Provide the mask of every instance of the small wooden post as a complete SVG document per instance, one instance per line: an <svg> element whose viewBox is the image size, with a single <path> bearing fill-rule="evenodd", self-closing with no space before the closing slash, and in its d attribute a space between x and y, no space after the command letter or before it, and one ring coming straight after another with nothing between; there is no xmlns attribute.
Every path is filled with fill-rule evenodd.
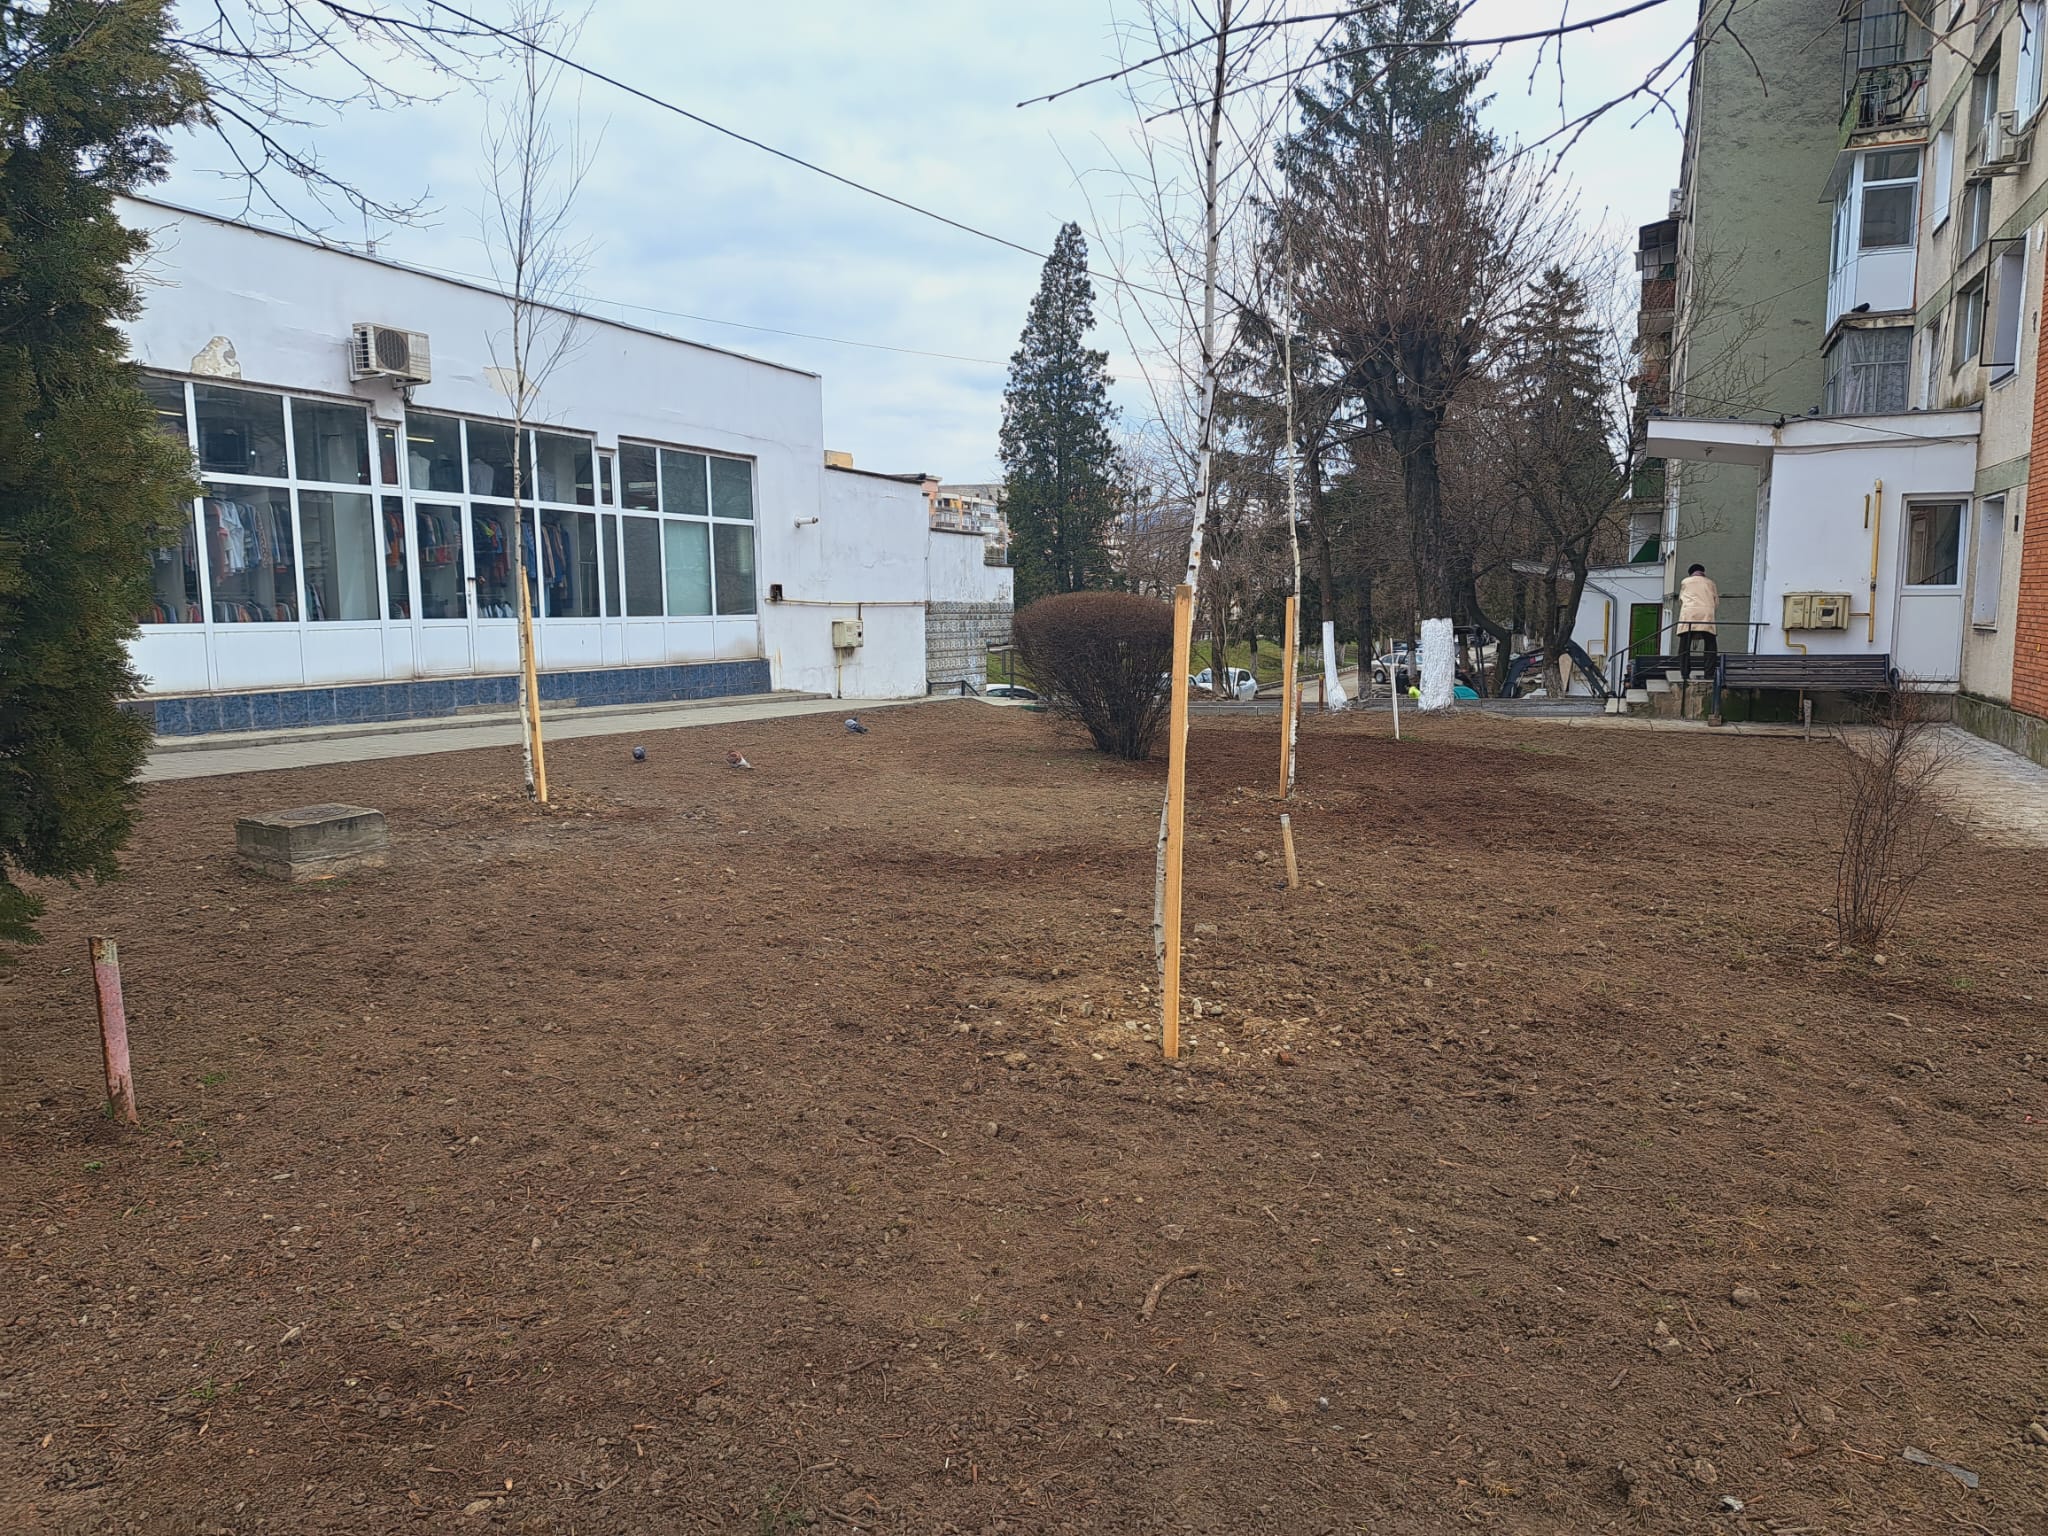
<svg viewBox="0 0 2048 1536"><path fill-rule="evenodd" d="M133 1087L117 946L112 938L92 937L89 942L109 1104L116 1115L130 1124L138 1123Z"/></svg>
<svg viewBox="0 0 2048 1536"><path fill-rule="evenodd" d="M1292 595L1286 600L1280 761L1279 798L1285 800L1290 792L1292 779L1293 728L1297 688L1296 671L1296 646L1298 595Z"/></svg>
<svg viewBox="0 0 2048 1536"><path fill-rule="evenodd" d="M1280 824L1288 889L1297 889L1299 885L1299 877L1297 859L1291 827L1291 817L1286 813L1281 813Z"/></svg>
<svg viewBox="0 0 2048 1536"><path fill-rule="evenodd" d="M1179 1059L1179 1001L1182 936L1182 892L1186 759L1188 728L1188 667L1190 662L1193 589L1184 583L1176 588L1174 603L1172 702L1170 715L1165 886L1163 897L1164 955L1162 999L1162 1053L1167 1060Z"/></svg>

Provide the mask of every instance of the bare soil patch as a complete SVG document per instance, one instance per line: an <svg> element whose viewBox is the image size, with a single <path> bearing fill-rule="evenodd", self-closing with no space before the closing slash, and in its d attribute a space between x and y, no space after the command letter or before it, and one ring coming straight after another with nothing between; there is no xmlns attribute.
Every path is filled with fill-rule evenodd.
<svg viewBox="0 0 2048 1536"><path fill-rule="evenodd" d="M1160 767L1112 764L1035 714L957 703L879 713L863 738L822 717L654 735L560 743L549 756L565 804L545 815L520 803L512 750L157 785L121 884L55 894L46 944L0 981L0 1521L4 1532L1135 1532L2039 1532L2048 1528L2044 1238L2048 896L2039 856L1970 844L1935 878L1882 964L1829 949L1831 747L1452 718L1393 745L1379 720L1308 720L1295 822L1307 885L1280 890L1273 722L1199 722L1189 812L1190 1064L1157 1061L1148 921ZM266 882L232 862L234 816L320 800L376 805L390 817L391 868L313 888ZM99 1116L86 935L121 940L145 1128L123 1132ZM1909 1446L1976 1472L1980 1488L1901 1456Z"/></svg>

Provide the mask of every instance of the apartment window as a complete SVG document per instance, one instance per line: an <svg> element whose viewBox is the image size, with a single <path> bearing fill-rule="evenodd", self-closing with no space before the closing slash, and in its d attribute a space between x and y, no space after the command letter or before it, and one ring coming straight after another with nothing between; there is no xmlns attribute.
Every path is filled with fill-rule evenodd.
<svg viewBox="0 0 2048 1536"><path fill-rule="evenodd" d="M2025 239L1995 242L1987 272L1989 287L1986 297L1986 329L1981 359L1990 369L1993 382L2009 377L2016 369L2021 338L2022 307L2025 281Z"/></svg>
<svg viewBox="0 0 2048 1536"><path fill-rule="evenodd" d="M1995 58L1990 65L1973 76L1970 91L1967 148L1972 164L1980 162L1986 141L1990 137L1997 113L1999 85L1997 64Z"/></svg>
<svg viewBox="0 0 2048 1536"><path fill-rule="evenodd" d="M1906 585L1913 587L1956 587L1959 583L1959 557L1965 502L1955 500L1909 504L1906 546Z"/></svg>
<svg viewBox="0 0 2048 1536"><path fill-rule="evenodd" d="M2018 123L2023 126L2031 122L2040 105L2042 85L2042 48L2043 0L2021 0L2018 10L2020 34L2015 77L2015 112Z"/></svg>
<svg viewBox="0 0 2048 1536"><path fill-rule="evenodd" d="M1980 629L1995 629L1999 610L2002 578L2006 497L2000 495L1983 498L1979 505L1972 592L1972 625Z"/></svg>
<svg viewBox="0 0 2048 1536"><path fill-rule="evenodd" d="M1869 250L1910 246L1914 243L1920 155L1918 149L1870 151L1863 156L1863 184L1859 244L1860 249Z"/></svg>
<svg viewBox="0 0 2048 1536"><path fill-rule="evenodd" d="M1989 236L1991 216L1992 182L1980 179L1972 181L1966 186L1961 203L1961 225L1958 236L1957 254L1958 260L1972 253L1982 245Z"/></svg>
<svg viewBox="0 0 2048 1536"><path fill-rule="evenodd" d="M1942 316L1937 316L1927 327L1922 340L1921 373L1918 405L1924 409L1935 409L1941 373L1939 362L1941 354L1944 320Z"/></svg>
<svg viewBox="0 0 2048 1536"><path fill-rule="evenodd" d="M1958 370L1977 359L1983 347L1986 298L1986 280L1981 276L1958 293L1955 308L1953 367Z"/></svg>
<svg viewBox="0 0 2048 1536"><path fill-rule="evenodd" d="M1932 153L1932 227L1937 230L1947 223L1951 213L1954 148L1954 131L1952 126L1944 126L1936 136Z"/></svg>
<svg viewBox="0 0 2048 1536"><path fill-rule="evenodd" d="M1854 415L1904 411L1907 406L1907 390L1912 331L1908 326L1877 328L1852 328L1842 331L1827 354L1823 409L1830 415Z"/></svg>

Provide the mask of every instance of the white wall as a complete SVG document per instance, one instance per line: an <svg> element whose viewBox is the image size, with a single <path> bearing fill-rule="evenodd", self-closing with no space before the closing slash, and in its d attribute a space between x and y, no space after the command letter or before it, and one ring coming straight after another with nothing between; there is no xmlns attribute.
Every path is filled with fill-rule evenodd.
<svg viewBox="0 0 2048 1536"><path fill-rule="evenodd" d="M1765 559L1755 575L1753 615L1762 622L1755 648L1763 654L1784 654L1803 646L1812 654L1895 653L1894 629L1905 501L1930 496L1970 497L1976 460L1975 438L1888 442L1873 429L1869 443L1807 450L1781 445L1772 459L1767 520L1760 539ZM1809 591L1850 593L1852 619L1847 631L1800 631L1789 637L1780 626L1785 593ZM1875 635L1869 621L1873 529L1865 524L1865 498L1881 480L1883 488L1876 529L1878 562ZM1967 536L1962 558L1970 558ZM1901 419L1876 417L1874 423Z"/></svg>
<svg viewBox="0 0 2048 1536"><path fill-rule="evenodd" d="M396 416L401 401L393 385L349 380L347 344L353 322L368 321L428 334L434 379L412 393L420 409L499 418L510 415L506 397L491 383L491 342L503 339L508 317L503 297L482 289L154 203L123 201L122 217L151 235L151 250L141 265L143 310L127 327L133 357L146 367L181 374L215 372L199 359L230 346L241 383L358 400L382 420ZM822 386L818 376L602 320L584 319L574 349L546 384L530 416L539 425L595 434L600 447L614 446L621 435L751 458L757 466L757 604L765 615L768 584L810 582L820 535L797 520L820 515L823 477ZM570 656L541 636L543 667L762 656L772 643L794 679L777 686L812 687L832 672L832 651L808 626L774 625L763 616L672 621L652 636L606 620L601 651ZM207 686L204 636L165 628L143 637L137 658L159 690ZM305 634L320 626L274 624L261 634L217 635L216 645L259 645L282 687L308 681ZM896 596L895 575L865 557L837 563L832 595L854 601ZM890 526L891 562L915 573L912 595L921 598L926 537L922 495L905 486L918 503L914 526ZM395 674L380 656L371 678L429 671L404 647ZM507 670L497 657L476 655L453 671ZM904 675L888 691L921 691L922 680ZM921 659L921 639L902 654Z"/></svg>
<svg viewBox="0 0 2048 1536"><path fill-rule="evenodd" d="M787 518L779 532L785 551L767 580L782 583L782 602L763 602L762 625L775 688L858 698L889 698L922 695L926 688L924 608L927 576L928 501L920 484L862 472L824 468L816 522L800 527ZM830 642L831 621L858 617L864 625L864 644L856 650L835 653Z"/></svg>
<svg viewBox="0 0 2048 1536"><path fill-rule="evenodd" d="M1587 586L1582 595L1571 639L1605 669L1609 657L1619 655L1629 644L1629 611L1632 604L1663 604L1664 566L1658 562L1597 568L1589 572ZM1568 686L1568 692L1583 693L1591 690L1581 681Z"/></svg>
<svg viewBox="0 0 2048 1536"><path fill-rule="evenodd" d="M990 541L982 534L934 528L929 530L927 550L927 598L933 602L999 603L1012 601L1014 573L1008 566L989 566L984 557Z"/></svg>

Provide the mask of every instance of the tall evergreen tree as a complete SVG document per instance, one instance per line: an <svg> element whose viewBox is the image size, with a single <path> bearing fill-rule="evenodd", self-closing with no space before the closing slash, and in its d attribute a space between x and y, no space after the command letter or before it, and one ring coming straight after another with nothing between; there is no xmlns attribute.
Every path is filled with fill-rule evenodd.
<svg viewBox="0 0 2048 1536"><path fill-rule="evenodd" d="M1554 690L1558 664L1573 630L1590 568L1618 542L1629 452L1618 453L1614 379L1617 368L1601 330L1591 322L1586 290L1579 278L1554 264L1538 277L1518 315L1503 329L1498 372L1502 426L1496 438L1507 485L1526 517L1529 548L1545 570L1531 627L1544 648Z"/></svg>
<svg viewBox="0 0 2048 1536"><path fill-rule="evenodd" d="M1348 18L1343 36L1329 45L1329 63L1296 90L1301 126L1280 148L1287 192L1275 216L1286 221L1298 270L1301 314L1355 412L1381 429L1399 456L1418 601L1425 615L1478 619L1469 564L1444 514L1439 439L1486 343L1506 264L1499 259L1503 200L1488 174L1496 142L1477 122L1483 72L1461 48L1427 46L1448 38L1464 7L1456 0L1392 0Z"/></svg>
<svg viewBox="0 0 2048 1536"><path fill-rule="evenodd" d="M1108 571L1106 536L1116 511L1116 454L1110 431L1115 412L1107 397L1106 353L1085 346L1093 323L1094 290L1087 270L1088 248L1078 224L1063 226L1047 261L1016 352L1011 359L1000 440L1004 480L1003 505L1010 524L1018 604L1052 593L1076 591L1101 583Z"/></svg>
<svg viewBox="0 0 2048 1536"><path fill-rule="evenodd" d="M180 499L194 494L187 451L158 432L115 323L137 302L128 270L147 242L115 217L113 198L161 177L167 157L163 134L201 111L201 83L165 41L168 0L0 0L0 941L29 941L41 903L17 878L110 878L131 826L137 772L149 745L148 727L118 706L139 687L124 646L147 602L151 538Z"/></svg>

